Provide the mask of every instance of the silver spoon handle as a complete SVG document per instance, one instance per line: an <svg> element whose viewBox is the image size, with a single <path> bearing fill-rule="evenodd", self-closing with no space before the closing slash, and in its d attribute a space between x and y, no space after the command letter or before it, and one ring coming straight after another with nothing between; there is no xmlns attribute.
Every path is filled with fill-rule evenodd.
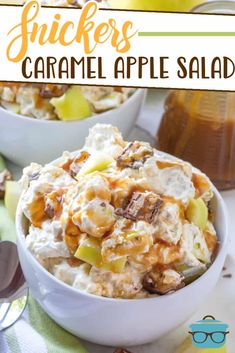
<svg viewBox="0 0 235 353"><path fill-rule="evenodd" d="M26 283L24 283L15 293L8 298L0 298L0 304L7 303L11 303L16 300L23 296L24 294L24 293L27 289L28 287Z"/></svg>

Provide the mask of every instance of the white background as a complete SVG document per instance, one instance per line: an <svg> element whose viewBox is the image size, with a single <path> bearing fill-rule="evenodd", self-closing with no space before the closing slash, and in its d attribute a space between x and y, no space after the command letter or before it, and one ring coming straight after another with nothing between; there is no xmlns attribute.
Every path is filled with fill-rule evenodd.
<svg viewBox="0 0 235 353"><path fill-rule="evenodd" d="M235 75L228 79L178 79L177 74L177 58L183 56L187 58L187 63L194 56L200 57L205 56L207 60L207 72L210 73L210 66L212 58L217 56L221 57L226 56L235 61L235 37L141 37L137 35L131 39L131 48L125 56L154 56L156 60L156 73L158 69L157 60L160 56L168 56L169 79L150 79L148 67L146 64L145 77L141 79L137 78L138 67L133 67L131 79L121 79L115 80L113 73L113 64L117 56L120 56L110 44L110 41L97 47L92 56L102 56L103 62L103 69L107 79L82 79L78 77L74 80L61 80L60 82L87 84L158 87L170 88L190 88L228 90L235 90ZM235 32L235 16L229 15L185 14L140 12L108 10L99 10L94 19L96 24L106 21L110 18L116 19L118 28L122 27L124 21L129 20L133 21L135 29L139 31L178 32L219 32ZM6 49L12 36L7 36L8 31L20 21L22 8L13 6L0 6L0 13L0 80L15 81L25 81L21 73L21 63L13 63L8 61L6 57ZM59 59L65 55L68 57L73 56L77 58L84 56L83 43L75 43L65 48L58 44L39 46L36 42L29 46L27 55L33 59L39 56L55 56ZM56 12L61 14L61 23L71 19L77 25L82 10L69 8L41 8L37 21L41 24L46 23L50 25ZM58 78L43 81L54 82L59 82ZM34 81L42 82L40 78ZM14 31L15 35L20 32Z"/></svg>

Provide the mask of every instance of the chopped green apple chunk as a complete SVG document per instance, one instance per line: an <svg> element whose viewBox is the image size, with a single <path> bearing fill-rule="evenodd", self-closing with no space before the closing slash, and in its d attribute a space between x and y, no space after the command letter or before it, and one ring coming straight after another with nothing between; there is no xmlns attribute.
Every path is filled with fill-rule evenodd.
<svg viewBox="0 0 235 353"><path fill-rule="evenodd" d="M101 252L101 248L99 245L99 243L94 240L89 239L84 242L85 243L80 244L74 256L80 260L81 260L95 267L118 273L122 272L125 266L126 262L126 257L123 257L119 259L109 262L104 262L102 258Z"/></svg>
<svg viewBox="0 0 235 353"><path fill-rule="evenodd" d="M208 210L202 198L197 198L199 199L190 199L188 207L186 212L186 216L189 221L197 226L202 230L204 230L206 227L208 219Z"/></svg>
<svg viewBox="0 0 235 353"><path fill-rule="evenodd" d="M14 219L15 219L16 210L19 199L22 191L21 187L18 182L14 181L7 181L6 183L5 200L4 198L5 206L7 209L10 216Z"/></svg>
<svg viewBox="0 0 235 353"><path fill-rule="evenodd" d="M180 264L180 265L175 266L175 270L178 272L182 272L187 270L190 269L190 266L184 264Z"/></svg>
<svg viewBox="0 0 235 353"><path fill-rule="evenodd" d="M102 260L100 242L96 239L94 239L86 237L86 238L82 240L76 251L74 256L78 258L83 261L95 266L99 267Z"/></svg>
<svg viewBox="0 0 235 353"><path fill-rule="evenodd" d="M66 121L79 120L84 119L92 115L91 107L89 103L84 96L79 86L75 86L68 89L65 94L60 97L53 98L49 101L55 108L56 112L58 115L59 119Z"/></svg>
<svg viewBox="0 0 235 353"><path fill-rule="evenodd" d="M2 156L0 154L0 172L4 171L6 169L6 165L4 160Z"/></svg>
<svg viewBox="0 0 235 353"><path fill-rule="evenodd" d="M77 177L91 173L97 171L102 171L106 169L110 164L114 162L114 159L109 155L103 152L97 151L90 156L84 164L77 175Z"/></svg>
<svg viewBox="0 0 235 353"><path fill-rule="evenodd" d="M206 272L207 268L206 266L201 266L199 267L189 268L182 271L181 273L184 279L184 283L187 285L193 282Z"/></svg>
<svg viewBox="0 0 235 353"><path fill-rule="evenodd" d="M105 269L112 272L119 273L123 272L125 266L127 261L126 257L123 257L116 260L109 262L103 262L101 267L104 269Z"/></svg>

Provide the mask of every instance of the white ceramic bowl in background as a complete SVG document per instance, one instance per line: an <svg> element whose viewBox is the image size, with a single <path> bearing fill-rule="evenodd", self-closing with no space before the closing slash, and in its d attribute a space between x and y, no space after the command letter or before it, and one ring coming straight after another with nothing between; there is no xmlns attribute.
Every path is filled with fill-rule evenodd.
<svg viewBox="0 0 235 353"><path fill-rule="evenodd" d="M128 346L142 344L153 341L185 322L200 306L214 289L221 272L227 252L228 234L228 224L225 204L218 191L214 187L215 199L215 224L220 243L218 254L214 262L205 274L191 284L176 292L165 296L146 299L133 299L129 300L104 298L88 294L73 288L58 280L43 268L27 249L25 243L25 231L26 220L22 213L21 201L19 201L16 218L17 243L20 261L25 277L34 297L51 318L68 331L86 340L107 346ZM59 159L53 163L58 163Z"/></svg>
<svg viewBox="0 0 235 353"><path fill-rule="evenodd" d="M133 127L143 105L147 91L143 89L137 89L130 98L125 101L119 108L108 111L83 120L70 122L56 121L50 121L40 120L19 115L13 113L0 107L0 153L4 155L9 160L22 167L26 166L32 162L36 162L42 164L49 162L62 154L64 150L73 151L82 147L90 127L97 123L108 123L118 127L125 139Z"/></svg>

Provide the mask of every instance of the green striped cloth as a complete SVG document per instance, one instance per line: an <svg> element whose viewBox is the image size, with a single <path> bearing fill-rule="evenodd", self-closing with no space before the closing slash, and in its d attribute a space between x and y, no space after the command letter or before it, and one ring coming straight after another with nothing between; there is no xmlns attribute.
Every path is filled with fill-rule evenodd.
<svg viewBox="0 0 235 353"><path fill-rule="evenodd" d="M21 318L17 322L17 323L3 332L0 332L0 353L88 353L82 346L77 338L64 330L60 327L52 320L49 317L38 305L30 295L27 308ZM8 240L15 241L15 231L14 222L9 217L2 201L0 203L0 240Z"/></svg>

